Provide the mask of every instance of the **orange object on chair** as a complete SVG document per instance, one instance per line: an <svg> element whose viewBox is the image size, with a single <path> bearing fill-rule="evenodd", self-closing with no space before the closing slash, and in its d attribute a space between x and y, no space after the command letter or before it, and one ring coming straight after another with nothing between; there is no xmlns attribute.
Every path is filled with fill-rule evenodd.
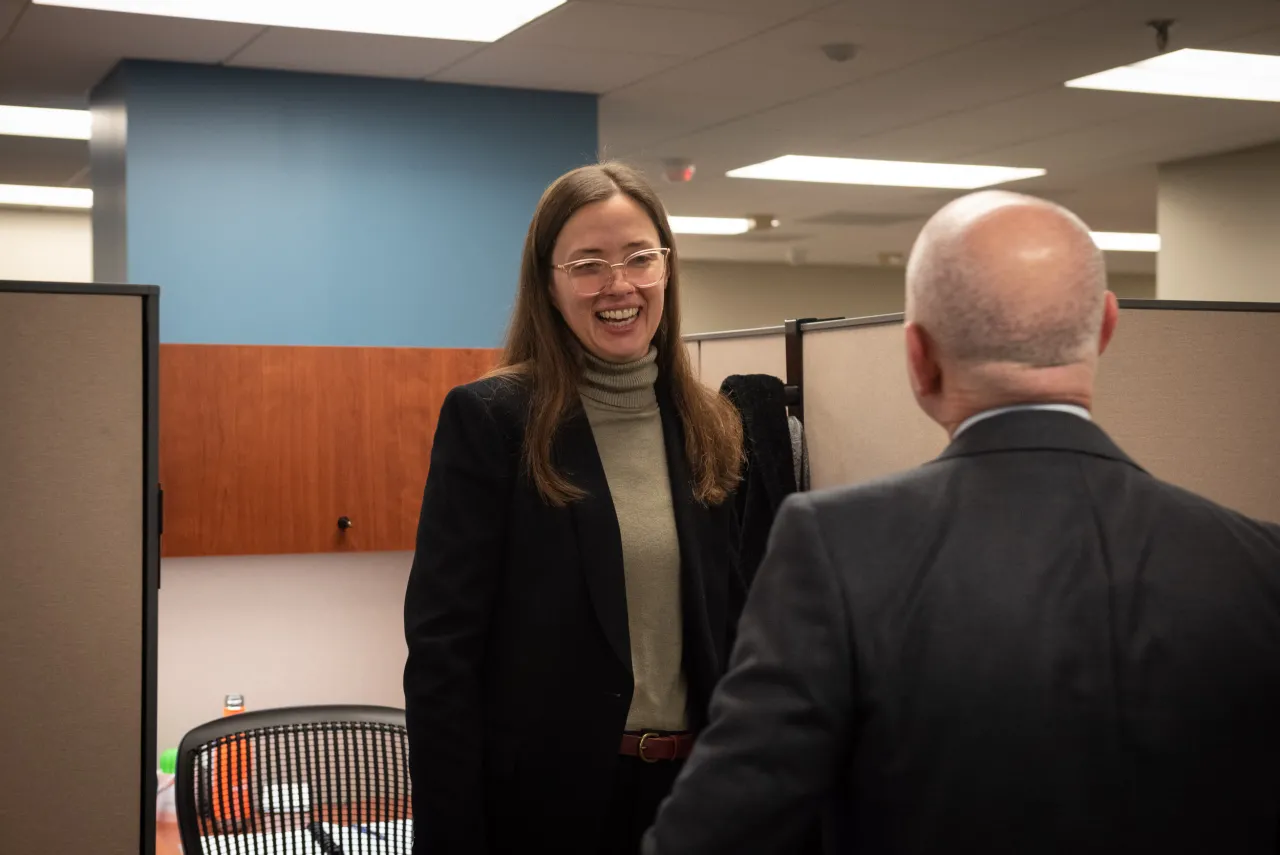
<svg viewBox="0 0 1280 855"><path fill-rule="evenodd" d="M244 823L251 814L251 790L252 748L242 734L237 734L218 746L213 758L213 776L214 786L211 803L214 818L218 821ZM223 718L244 712L244 701L242 695L228 695L224 701Z"/></svg>

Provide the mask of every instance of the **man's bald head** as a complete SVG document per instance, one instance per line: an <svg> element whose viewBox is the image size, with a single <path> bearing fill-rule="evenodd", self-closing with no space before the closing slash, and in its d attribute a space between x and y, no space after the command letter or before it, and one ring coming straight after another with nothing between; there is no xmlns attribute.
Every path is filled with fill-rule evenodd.
<svg viewBox="0 0 1280 855"><path fill-rule="evenodd" d="M1084 222L1063 207L1031 197L1000 191L987 191L970 195L945 206L927 223L914 246L907 270L907 320L923 329L938 349L938 358L963 366L1002 364L1033 368L1048 368L1091 362L1097 357L1107 287L1104 261Z"/></svg>

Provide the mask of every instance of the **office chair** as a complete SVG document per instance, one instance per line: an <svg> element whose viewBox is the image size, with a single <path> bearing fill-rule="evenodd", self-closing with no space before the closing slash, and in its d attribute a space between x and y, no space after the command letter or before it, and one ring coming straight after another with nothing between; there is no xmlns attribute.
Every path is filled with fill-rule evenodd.
<svg viewBox="0 0 1280 855"><path fill-rule="evenodd" d="M413 837L407 735L404 710L367 706L312 706L248 712L211 721L192 730L180 742L176 774L176 803L179 832L185 855L410 855Z"/></svg>

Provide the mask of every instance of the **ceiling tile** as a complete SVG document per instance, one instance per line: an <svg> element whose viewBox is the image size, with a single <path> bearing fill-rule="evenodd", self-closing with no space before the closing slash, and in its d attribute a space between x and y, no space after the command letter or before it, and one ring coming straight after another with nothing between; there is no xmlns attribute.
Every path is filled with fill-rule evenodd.
<svg viewBox="0 0 1280 855"><path fill-rule="evenodd" d="M953 0L846 0L813 12L811 18L824 22L848 25L866 25L916 31L944 31L965 39L984 37L1022 27L1054 16L1072 12L1089 4L1084 0L967 0L960 2Z"/></svg>
<svg viewBox="0 0 1280 855"><path fill-rule="evenodd" d="M264 28L250 25L201 21L145 15L125 14L33 5L25 14L4 46L4 50L58 47L62 50L118 60L122 57L207 63L221 62L259 33Z"/></svg>
<svg viewBox="0 0 1280 855"><path fill-rule="evenodd" d="M715 14L666 8L579 2L570 2L507 37L502 42L524 46L550 46L572 48L617 49L627 53L658 54L686 57L695 57L740 40L769 27L770 19L754 18L736 11L732 14Z"/></svg>
<svg viewBox="0 0 1280 855"><path fill-rule="evenodd" d="M1050 89L913 124L858 140L855 150L858 156L885 159L951 161L976 157L999 146L1017 143L1031 143L1084 128L1131 117L1135 114L1135 102L1119 93L1095 93L1055 86Z"/></svg>
<svg viewBox="0 0 1280 855"><path fill-rule="evenodd" d="M88 169L89 163L88 142L78 140L60 140L7 136L0 136L0 184L18 184L48 186L66 186L89 187Z"/></svg>
<svg viewBox="0 0 1280 855"><path fill-rule="evenodd" d="M681 62L678 57L639 53L627 53L606 47L598 50L566 50L562 48L523 46L498 42L430 77L437 81L594 93L603 93Z"/></svg>
<svg viewBox="0 0 1280 855"><path fill-rule="evenodd" d="M857 156L864 153L863 143L880 135L902 132L950 117L965 117L1002 103L1057 91L1067 79L1148 56L1153 50L1127 26L1131 12L1115 9L1116 4L1093 4L1080 13L1007 35L951 50L756 113L702 125L704 129L664 143L663 148L694 157L713 151L720 157L737 156L737 166L785 153ZM1183 36L1200 44L1244 35L1280 15L1280 5L1271 0L1263 7L1258 0L1223 0L1230 8L1215 16L1193 15L1184 22ZM613 94L602 104L602 134L622 149L632 140L641 145L652 141L607 109ZM912 137L911 157L931 160L931 151L946 151L951 143L946 135ZM1114 101L1094 98L1087 103L1104 115ZM1008 121L1011 142L1022 137L1015 118ZM1134 110L1160 109L1140 95ZM1166 5L1185 9L1195 0L1168 0ZM643 115L647 104L629 104L631 113ZM1079 93L1090 97L1115 93ZM1086 114L1081 123L1097 119ZM1137 7L1148 0L1133 0Z"/></svg>
<svg viewBox="0 0 1280 855"><path fill-rule="evenodd" d="M864 212L845 210L833 210L814 216L804 218L800 221L806 224L845 227L881 227L901 224L909 220L914 220L916 216L909 214L894 214L879 212Z"/></svg>
<svg viewBox="0 0 1280 855"><path fill-rule="evenodd" d="M88 92L123 58L151 59L209 63L219 62L253 37L262 28L232 24L222 24L31 5L0 48L0 101L61 107L86 107Z"/></svg>
<svg viewBox="0 0 1280 855"><path fill-rule="evenodd" d="M0 43L1 43L27 5L28 0L0 0Z"/></svg>
<svg viewBox="0 0 1280 855"><path fill-rule="evenodd" d="M1280 117L1273 105L1203 99L1178 99L1167 109L1135 113L1125 118L1060 134L1050 138L996 148L975 156L983 160L1017 165L1032 157L1051 171L1064 168L1082 169L1156 162L1200 155L1237 141L1242 145L1280 136Z"/></svg>
<svg viewBox="0 0 1280 855"><path fill-rule="evenodd" d="M1239 37L1226 40L1211 46L1217 49L1237 51L1249 53L1280 54L1280 26L1255 32Z"/></svg>
<svg viewBox="0 0 1280 855"><path fill-rule="evenodd" d="M227 64L238 66L396 78L424 78L476 52L481 46L472 42L433 40L286 28L270 28L237 53Z"/></svg>
<svg viewBox="0 0 1280 855"><path fill-rule="evenodd" d="M792 19L834 4L835 0L583 0L590 5L616 6L624 5L650 9L667 9L731 15L762 19L770 23L775 23Z"/></svg>
<svg viewBox="0 0 1280 855"><path fill-rule="evenodd" d="M947 34L918 34L825 24L807 19L783 25L609 94L601 103L602 137L628 151L645 152L653 146L690 133L795 104L839 90L859 80L870 79L948 48L953 42ZM855 59L836 63L825 56L820 47L829 42L850 42L860 46ZM810 132L826 120L820 115L803 127L768 122L768 138L787 131Z"/></svg>
<svg viewBox="0 0 1280 855"><path fill-rule="evenodd" d="M43 52L19 51L0 46L0 104L75 109L86 109L88 105L88 93L118 62L120 58L87 57L59 50L51 50Z"/></svg>

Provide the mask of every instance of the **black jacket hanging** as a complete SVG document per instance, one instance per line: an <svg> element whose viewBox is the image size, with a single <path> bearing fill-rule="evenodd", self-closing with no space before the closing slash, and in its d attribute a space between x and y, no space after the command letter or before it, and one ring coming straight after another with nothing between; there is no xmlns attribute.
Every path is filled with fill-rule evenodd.
<svg viewBox="0 0 1280 855"><path fill-rule="evenodd" d="M765 552L773 519L783 500L797 489L792 448L792 439L785 402L783 381L771 375L732 375L722 382L720 390L738 409L743 421L745 459L744 476L735 498L740 528L739 552L740 570L744 581L749 588Z"/></svg>

